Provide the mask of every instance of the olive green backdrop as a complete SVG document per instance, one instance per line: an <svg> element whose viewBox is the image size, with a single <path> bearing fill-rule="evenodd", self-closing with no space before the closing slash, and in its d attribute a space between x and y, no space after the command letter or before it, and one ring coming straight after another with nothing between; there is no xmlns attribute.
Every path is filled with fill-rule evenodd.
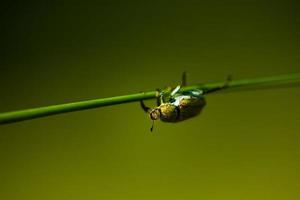
<svg viewBox="0 0 300 200"><path fill-rule="evenodd" d="M0 126L0 199L10 200L67 199L166 199L253 200L300 199L300 129L299 125L300 109L300 87L284 88L213 94L207 97L208 104L201 116L178 124L156 123L154 133L149 132L151 122L148 117L139 107L139 103L133 103L65 114ZM6 111L151 90L168 85L175 85L179 83L181 73L185 70L189 72L188 83L222 81L229 73L236 79L300 72L299 5L293 1L212 1L208 4L197 1L101 1L94 3L61 1L57 3L33 3L28 2L3 5L1 9L1 31L0 112ZM146 101L149 105L154 106L154 101Z"/></svg>

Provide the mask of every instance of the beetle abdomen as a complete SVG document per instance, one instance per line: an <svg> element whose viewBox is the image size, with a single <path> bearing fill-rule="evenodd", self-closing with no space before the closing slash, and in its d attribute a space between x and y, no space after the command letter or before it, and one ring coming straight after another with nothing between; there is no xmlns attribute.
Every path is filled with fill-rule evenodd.
<svg viewBox="0 0 300 200"><path fill-rule="evenodd" d="M195 97L191 96L188 98L182 98L180 101L178 106L180 114L179 112L178 122L183 120L188 119L197 115L200 114L201 111L206 104L206 102L203 96Z"/></svg>
<svg viewBox="0 0 300 200"><path fill-rule="evenodd" d="M178 95L171 100L170 103L167 103L160 105L160 110L161 114L160 119L165 122L177 122L185 120L195 116L198 115L206 104L204 97L205 96L199 95Z"/></svg>

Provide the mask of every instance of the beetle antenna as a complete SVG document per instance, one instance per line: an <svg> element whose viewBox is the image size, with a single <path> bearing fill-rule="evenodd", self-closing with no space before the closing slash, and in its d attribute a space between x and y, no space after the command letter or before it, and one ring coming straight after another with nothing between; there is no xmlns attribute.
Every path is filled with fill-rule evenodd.
<svg viewBox="0 0 300 200"><path fill-rule="evenodd" d="M151 132L153 132L154 124L154 120L152 120L152 125L150 129Z"/></svg>

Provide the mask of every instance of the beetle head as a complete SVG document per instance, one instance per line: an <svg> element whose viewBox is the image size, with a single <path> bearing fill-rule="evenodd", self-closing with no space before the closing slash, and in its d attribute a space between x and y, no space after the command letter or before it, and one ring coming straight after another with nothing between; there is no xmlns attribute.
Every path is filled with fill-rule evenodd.
<svg viewBox="0 0 300 200"><path fill-rule="evenodd" d="M160 112L159 108L157 108L153 109L150 113L150 117L152 120L156 120L160 118Z"/></svg>
<svg viewBox="0 0 300 200"><path fill-rule="evenodd" d="M161 113L160 108L153 108L155 109L151 110L149 114L151 119L152 119L152 125L150 131L151 129L151 133L153 131L154 123L154 121L160 118Z"/></svg>

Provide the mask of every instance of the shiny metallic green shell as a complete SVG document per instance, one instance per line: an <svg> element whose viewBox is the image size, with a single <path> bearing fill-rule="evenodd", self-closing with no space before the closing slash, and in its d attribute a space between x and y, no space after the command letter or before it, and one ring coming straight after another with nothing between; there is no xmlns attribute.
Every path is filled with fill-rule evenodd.
<svg viewBox="0 0 300 200"><path fill-rule="evenodd" d="M175 96L171 98L169 102L161 104L159 107L160 111L160 119L165 122L177 122L185 120L195 116L198 115L206 104L206 102L203 95L202 96L202 91L198 90L194 90L186 92L178 93Z"/></svg>

